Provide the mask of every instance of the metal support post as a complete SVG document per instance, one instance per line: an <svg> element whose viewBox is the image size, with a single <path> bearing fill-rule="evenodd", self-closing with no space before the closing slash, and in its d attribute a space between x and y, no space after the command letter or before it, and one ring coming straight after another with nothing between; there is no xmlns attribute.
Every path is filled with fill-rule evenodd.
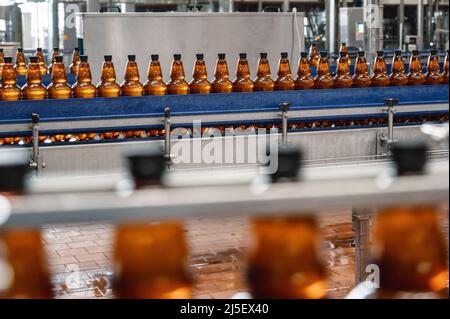
<svg viewBox="0 0 450 319"><path fill-rule="evenodd" d="M353 229L355 233L355 283L357 284L366 280L366 268L369 262L370 234L371 222L372 216L374 213L373 209L352 208L352 221Z"/></svg>

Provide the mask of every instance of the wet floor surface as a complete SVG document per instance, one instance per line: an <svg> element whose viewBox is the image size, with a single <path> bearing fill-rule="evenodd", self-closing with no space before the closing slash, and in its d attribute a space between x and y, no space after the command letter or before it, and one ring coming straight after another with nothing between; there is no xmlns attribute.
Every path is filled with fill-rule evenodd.
<svg viewBox="0 0 450 319"><path fill-rule="evenodd" d="M46 226L44 230L44 239L49 257L50 268L52 272L56 298L114 298L111 283L113 274L111 265L114 230L113 225L83 223L79 224ZM231 218L207 218L191 220L186 223L186 229L191 249L191 253L189 265L195 280L193 291L194 298L228 298L238 292L246 292L246 287L244 275L246 250L249 244L249 221L243 217ZM329 212L319 218L323 239L323 252L327 262L329 279L328 298L343 298L355 284L354 269L355 265L354 234L352 227L350 211L346 212ZM441 214L441 226L448 240L448 212Z"/></svg>

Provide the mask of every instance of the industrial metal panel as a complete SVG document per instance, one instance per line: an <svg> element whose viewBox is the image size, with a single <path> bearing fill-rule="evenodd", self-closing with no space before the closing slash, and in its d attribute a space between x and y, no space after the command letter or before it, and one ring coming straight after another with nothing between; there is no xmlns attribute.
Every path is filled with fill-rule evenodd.
<svg viewBox="0 0 450 319"><path fill-rule="evenodd" d="M346 7L344 8L340 8L340 36L342 42L346 42L348 47L357 47L362 48L364 41L364 8L352 8Z"/></svg>
<svg viewBox="0 0 450 319"><path fill-rule="evenodd" d="M289 52L294 72L300 50L304 50L304 37L303 14L297 13L297 22L300 38L298 42L293 13L119 13L86 13L80 15L85 54L88 54L95 82L99 80L103 55L112 53L119 82L123 79L124 70L128 54L135 54L139 65L141 81L145 81L150 54L154 53L159 54L165 80L167 80L173 53L181 53L187 77L190 81L196 53L204 53L210 79L212 80L217 53L221 52L226 53L230 71L231 78L234 78L235 66L238 59L238 53L243 52L247 53L252 76L255 75L257 62L260 52L268 52L268 56L271 63L272 73L276 73L277 63L281 51Z"/></svg>

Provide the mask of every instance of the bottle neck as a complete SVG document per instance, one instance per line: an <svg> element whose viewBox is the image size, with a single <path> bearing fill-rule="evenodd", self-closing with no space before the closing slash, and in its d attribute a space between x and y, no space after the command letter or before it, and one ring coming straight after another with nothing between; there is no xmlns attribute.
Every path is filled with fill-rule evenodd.
<svg viewBox="0 0 450 319"><path fill-rule="evenodd" d="M171 76L170 76L172 80L184 80L185 76L184 68L182 62L178 60L174 60L176 61L173 61L171 69Z"/></svg>
<svg viewBox="0 0 450 319"><path fill-rule="evenodd" d="M384 58L380 57L377 57L374 64L374 68L373 70L374 74L378 74L385 73L387 72L386 65Z"/></svg>
<svg viewBox="0 0 450 319"><path fill-rule="evenodd" d="M436 56L430 56L428 60L427 67L427 71L430 72L439 72L440 70L440 66L438 61L438 57Z"/></svg>
<svg viewBox="0 0 450 319"><path fill-rule="evenodd" d="M4 63L4 54L2 51L0 54L0 63Z"/></svg>
<svg viewBox="0 0 450 319"><path fill-rule="evenodd" d="M139 81L139 73L137 63L134 61L128 61L127 63L125 75L125 80L130 81Z"/></svg>
<svg viewBox="0 0 450 319"><path fill-rule="evenodd" d="M327 58L320 58L319 63L318 61L317 74L320 76L325 75L329 75L330 73L330 68L329 63Z"/></svg>
<svg viewBox="0 0 450 319"><path fill-rule="evenodd" d="M26 80L28 84L41 84L42 82L38 63L29 63L27 73Z"/></svg>
<svg viewBox="0 0 450 319"><path fill-rule="evenodd" d="M77 82L84 83L91 83L92 79L90 68L89 64L86 62L79 62L78 69Z"/></svg>
<svg viewBox="0 0 450 319"><path fill-rule="evenodd" d="M23 52L18 52L16 56L16 65L25 65L25 57Z"/></svg>
<svg viewBox="0 0 450 319"><path fill-rule="evenodd" d="M248 62L246 59L240 59L237 66L237 70L236 74L237 78L241 78L248 79L250 78L250 74Z"/></svg>
<svg viewBox="0 0 450 319"><path fill-rule="evenodd" d="M162 80L162 73L159 61L151 61L148 72L148 80L153 81L151 80L160 81Z"/></svg>
<svg viewBox="0 0 450 319"><path fill-rule="evenodd" d="M63 63L61 62L56 62L53 64L52 73L52 82L57 83L66 83L67 81L67 79L65 67Z"/></svg>
<svg viewBox="0 0 450 319"><path fill-rule="evenodd" d="M348 75L350 74L350 70L349 59L346 55L345 57L340 57L338 62L337 69L336 71L337 75Z"/></svg>
<svg viewBox="0 0 450 319"><path fill-rule="evenodd" d="M257 75L259 77L270 77L271 73L269 63L267 59L260 59L259 61Z"/></svg>
<svg viewBox="0 0 450 319"><path fill-rule="evenodd" d="M207 75L206 66L204 60L197 60L194 67L193 76L194 79L203 79L203 80L207 79Z"/></svg>
<svg viewBox="0 0 450 319"><path fill-rule="evenodd" d="M404 63L403 58L399 57L394 57L392 65L392 73L404 73L405 71L405 67Z"/></svg>
<svg viewBox="0 0 450 319"><path fill-rule="evenodd" d="M284 58L281 58L279 62L278 72L277 75L281 77L282 76L287 76L292 74L289 62L289 60Z"/></svg>
<svg viewBox="0 0 450 319"><path fill-rule="evenodd" d="M448 54L447 54L444 61L444 70L447 74L449 71L449 58Z"/></svg>
<svg viewBox="0 0 450 319"><path fill-rule="evenodd" d="M6 63L3 65L2 74L2 80L3 84L16 84L16 76L13 64L11 63Z"/></svg>
<svg viewBox="0 0 450 319"><path fill-rule="evenodd" d="M72 59L72 63L75 65L80 62L79 53L78 51L74 51Z"/></svg>
<svg viewBox="0 0 450 319"><path fill-rule="evenodd" d="M409 67L410 73L415 73L422 72L422 64L419 56L412 56L410 60L410 64Z"/></svg>
<svg viewBox="0 0 450 319"><path fill-rule="evenodd" d="M104 62L103 65L102 70L101 81L104 82L115 82L116 80L116 76L114 67L113 62Z"/></svg>
<svg viewBox="0 0 450 319"><path fill-rule="evenodd" d="M44 56L42 52L40 51L36 53L36 54L38 61L39 64L43 64L44 62Z"/></svg>
<svg viewBox="0 0 450 319"><path fill-rule="evenodd" d="M366 59L363 57L358 57L356 61L355 74L358 75L364 75L368 74L368 68Z"/></svg>
<svg viewBox="0 0 450 319"><path fill-rule="evenodd" d="M229 77L229 73L226 61L224 60L218 60L216 65L215 74L215 78L218 79L228 79Z"/></svg>
<svg viewBox="0 0 450 319"><path fill-rule="evenodd" d="M308 62L307 58L301 58L299 61L298 67L298 71L297 75L300 76L309 76L311 75L311 71L310 66Z"/></svg>

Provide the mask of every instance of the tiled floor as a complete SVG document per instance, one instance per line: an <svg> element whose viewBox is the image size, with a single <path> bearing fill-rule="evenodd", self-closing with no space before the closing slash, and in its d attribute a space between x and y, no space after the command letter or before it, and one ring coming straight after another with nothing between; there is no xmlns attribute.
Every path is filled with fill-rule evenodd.
<svg viewBox="0 0 450 319"><path fill-rule="evenodd" d="M44 240L48 251L50 267L52 272L57 298L114 298L111 286L112 273L111 264L114 229L110 224L85 224L57 225L46 226L44 230ZM195 298L228 298L237 292L246 291L245 281L242 276L245 253L249 238L249 224L247 219L242 217L216 219L206 218L187 221L186 227L191 249L190 265L195 281L193 293ZM320 223L325 241L324 250L329 265L329 298L342 298L354 286L354 249L352 245L354 234L352 230L350 212L332 212L321 217ZM443 231L448 235L448 211L442 218Z"/></svg>

